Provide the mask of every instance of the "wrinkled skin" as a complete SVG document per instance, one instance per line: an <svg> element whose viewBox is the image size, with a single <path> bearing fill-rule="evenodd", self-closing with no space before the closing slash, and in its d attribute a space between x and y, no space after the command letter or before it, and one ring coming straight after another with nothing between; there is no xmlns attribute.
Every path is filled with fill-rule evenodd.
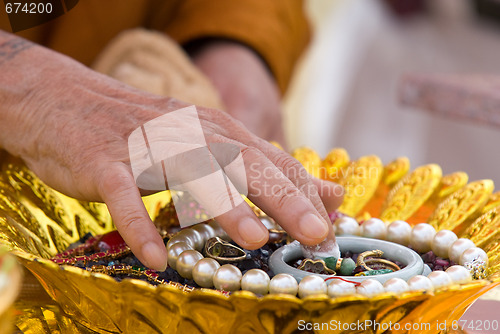
<svg viewBox="0 0 500 334"><path fill-rule="evenodd" d="M166 268L166 250L141 201L141 192L137 187L131 172L127 142L130 133L149 120L188 105L172 98L161 97L140 91L92 71L71 59L0 31L0 147L21 158L45 183L63 193L82 200L103 201L107 204L117 229L140 261L150 268L161 270ZM295 238L307 245L318 244L326 238L335 239L325 208L334 209L340 202L337 185L311 178L296 160L253 134L227 113L217 110L197 107L207 143L232 143L240 147L245 163L249 188L249 198L273 218ZM264 245L268 238L268 231L255 216L247 204L243 203L231 211L218 217L218 222L237 243L248 249L255 249ZM265 169L273 173L260 173ZM317 191L323 195L323 202Z"/></svg>

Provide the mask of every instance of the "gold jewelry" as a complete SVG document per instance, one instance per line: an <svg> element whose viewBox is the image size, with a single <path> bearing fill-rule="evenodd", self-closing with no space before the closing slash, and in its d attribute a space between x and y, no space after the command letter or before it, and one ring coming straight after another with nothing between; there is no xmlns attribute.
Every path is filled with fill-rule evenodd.
<svg viewBox="0 0 500 334"><path fill-rule="evenodd" d="M380 269L391 269L392 271L396 271L400 270L400 267L398 265L393 262L389 260L378 258L371 258L364 260L364 261L366 265L371 264L377 264L383 268Z"/></svg>
<svg viewBox="0 0 500 334"><path fill-rule="evenodd" d="M364 258L369 256L376 257L380 257L384 254L383 251L379 250L374 250L370 251L367 251L360 254L359 255L356 262L356 265L361 267L366 270L369 271L373 270L366 265Z"/></svg>
<svg viewBox="0 0 500 334"><path fill-rule="evenodd" d="M344 259L339 257L337 260L336 265L335 267L336 271L340 271L342 262L343 260Z"/></svg>
<svg viewBox="0 0 500 334"><path fill-rule="evenodd" d="M246 257L246 252L242 249L230 243L225 241L218 237L214 237L209 239L206 243L204 248L204 252L207 256L216 260L220 263L224 263L237 262L244 260Z"/></svg>
<svg viewBox="0 0 500 334"><path fill-rule="evenodd" d="M297 268L301 270L313 272L318 274L322 272L325 272L331 275L336 275L336 272L327 267L325 261L321 259L318 260L307 259L303 260L299 267Z"/></svg>

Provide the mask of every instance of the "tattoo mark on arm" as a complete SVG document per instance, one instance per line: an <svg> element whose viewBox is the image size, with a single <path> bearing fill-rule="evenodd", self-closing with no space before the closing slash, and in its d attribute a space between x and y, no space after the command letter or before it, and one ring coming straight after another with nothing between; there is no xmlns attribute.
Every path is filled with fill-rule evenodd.
<svg viewBox="0 0 500 334"><path fill-rule="evenodd" d="M0 45L0 65L1 65L17 56L18 54L27 49L31 48L34 44L26 40L21 38L15 37L15 38L8 40Z"/></svg>

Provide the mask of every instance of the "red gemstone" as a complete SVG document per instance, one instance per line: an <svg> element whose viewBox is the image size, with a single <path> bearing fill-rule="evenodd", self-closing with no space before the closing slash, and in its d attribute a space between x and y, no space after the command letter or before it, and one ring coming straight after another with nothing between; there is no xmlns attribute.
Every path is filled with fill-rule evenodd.
<svg viewBox="0 0 500 334"><path fill-rule="evenodd" d="M126 245L125 241L123 239L119 233L116 230L103 235L99 243L100 248L103 249L109 249L122 247Z"/></svg>

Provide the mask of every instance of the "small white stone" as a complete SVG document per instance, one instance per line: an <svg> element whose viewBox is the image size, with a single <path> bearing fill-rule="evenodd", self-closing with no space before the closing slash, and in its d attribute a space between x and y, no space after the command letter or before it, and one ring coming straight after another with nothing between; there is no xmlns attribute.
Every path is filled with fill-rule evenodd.
<svg viewBox="0 0 500 334"><path fill-rule="evenodd" d="M390 279L384 283L384 287L385 291L390 292L396 293L398 294L409 291L409 287L408 283L404 280L400 278L392 278Z"/></svg>
<svg viewBox="0 0 500 334"><path fill-rule="evenodd" d="M431 243L437 231L430 225L426 223L421 223L414 226L411 233L410 238L410 244L413 249L421 253L425 253L431 250Z"/></svg>
<svg viewBox="0 0 500 334"><path fill-rule="evenodd" d="M369 238L384 239L386 238L387 230L385 223L381 220L377 218L370 218L362 223L361 226L361 236Z"/></svg>
<svg viewBox="0 0 500 334"><path fill-rule="evenodd" d="M289 294L295 296L298 290L298 284L295 278L288 274L281 273L274 276L271 280L269 286L269 294Z"/></svg>
<svg viewBox="0 0 500 334"><path fill-rule="evenodd" d="M469 270L464 267L460 265L456 265L449 267L446 271L452 280L453 282L458 284L470 282L472 279L472 277Z"/></svg>
<svg viewBox="0 0 500 334"><path fill-rule="evenodd" d="M386 240L400 244L405 246L409 246L411 232L412 228L406 221L398 220L391 223L387 228L387 233Z"/></svg>
<svg viewBox="0 0 500 334"><path fill-rule="evenodd" d="M358 293L365 296L372 296L385 292L385 290L383 286L379 281L372 279L367 279L363 281L359 284L361 285L357 286L357 293Z"/></svg>
<svg viewBox="0 0 500 334"><path fill-rule="evenodd" d="M455 241L450 247L448 251L448 253L449 259L456 263L460 263L460 258L463 252L468 249L476 246L474 244L471 240L463 238L460 238Z"/></svg>
<svg viewBox="0 0 500 334"><path fill-rule="evenodd" d="M410 291L421 291L419 290L433 291L434 287L432 282L428 277L420 275L416 275L408 280L408 284L410 289Z"/></svg>
<svg viewBox="0 0 500 334"><path fill-rule="evenodd" d="M269 291L269 287L270 279L267 273L260 269L251 269L246 272L243 276L241 282L241 286L242 290L246 290L257 294L266 295Z"/></svg>
<svg viewBox="0 0 500 334"><path fill-rule="evenodd" d="M336 235L356 235L354 236L360 235L360 226L358 222L354 218L345 216L341 218L337 219L334 226L336 227Z"/></svg>
<svg viewBox="0 0 500 334"><path fill-rule="evenodd" d="M327 287L326 283L323 278L317 275L310 275L305 277L300 281L298 289L299 297L304 298L308 296L326 294L327 292Z"/></svg>
<svg viewBox="0 0 500 334"><path fill-rule="evenodd" d="M460 257L460 261L459 259L461 265L465 265L468 262L470 262L478 258L483 261L484 261L486 266L488 266L488 257L485 251L478 247L471 247L463 252Z"/></svg>
<svg viewBox="0 0 500 334"><path fill-rule="evenodd" d="M446 286L452 284L452 280L450 276L444 271L434 271L427 276L431 281L434 287L434 288L438 288Z"/></svg>
<svg viewBox="0 0 500 334"><path fill-rule="evenodd" d="M333 279L329 285L328 286L328 295L333 298L342 296L351 295L356 293L356 288L355 284L343 281L344 280L337 279Z"/></svg>
<svg viewBox="0 0 500 334"><path fill-rule="evenodd" d="M213 280L214 285L216 289L220 290L229 291L236 291L240 289L241 284L242 274L240 270L235 266L230 264L226 264L217 269L214 275Z"/></svg>
<svg viewBox="0 0 500 334"><path fill-rule="evenodd" d="M450 247L458 238L455 233L449 230L442 230L438 231L432 240L431 244L431 248L435 255L442 258L448 258L448 251Z"/></svg>

